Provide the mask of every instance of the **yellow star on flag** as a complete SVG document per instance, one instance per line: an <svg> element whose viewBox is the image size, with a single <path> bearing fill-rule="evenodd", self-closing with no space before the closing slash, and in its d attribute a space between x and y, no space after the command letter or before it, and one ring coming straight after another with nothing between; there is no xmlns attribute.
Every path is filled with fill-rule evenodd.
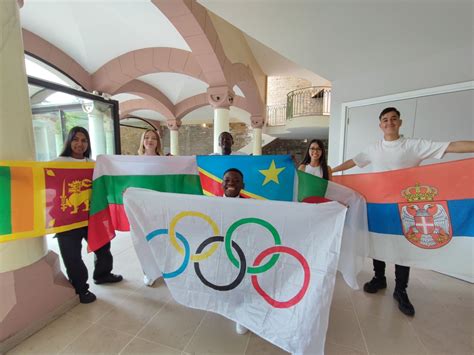
<svg viewBox="0 0 474 355"><path fill-rule="evenodd" d="M265 170L259 170L259 172L265 176L265 180L263 182L262 187L271 181L272 181L278 184L279 184L278 176L285 168L286 167L280 168L276 168L274 160L272 160L272 161L269 168Z"/></svg>

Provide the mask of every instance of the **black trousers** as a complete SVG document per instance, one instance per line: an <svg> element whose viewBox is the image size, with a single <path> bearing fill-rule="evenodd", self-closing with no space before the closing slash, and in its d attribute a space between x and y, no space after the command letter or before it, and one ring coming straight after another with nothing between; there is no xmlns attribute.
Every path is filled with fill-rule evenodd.
<svg viewBox="0 0 474 355"><path fill-rule="evenodd" d="M410 271L410 267L395 264L395 270L396 284L395 289L398 291L405 291L408 285L409 275ZM380 278L385 277L385 266L386 266L385 262L379 260L373 259L373 265L376 278Z"/></svg>
<svg viewBox="0 0 474 355"><path fill-rule="evenodd" d="M56 234L61 255L62 258L65 265L68 277L77 294L85 293L90 288L87 282L88 278L88 271L82 259L81 251L82 249L82 240L87 238L88 227L84 227ZM95 266L93 276L94 279L99 279L106 276L111 273L113 266L113 258L110 249L110 242L96 251L95 252Z"/></svg>

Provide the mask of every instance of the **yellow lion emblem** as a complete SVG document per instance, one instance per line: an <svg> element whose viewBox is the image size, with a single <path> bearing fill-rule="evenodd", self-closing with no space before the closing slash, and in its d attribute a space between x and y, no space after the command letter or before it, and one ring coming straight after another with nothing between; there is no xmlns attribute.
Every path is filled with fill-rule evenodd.
<svg viewBox="0 0 474 355"><path fill-rule="evenodd" d="M92 181L89 179L84 179L82 180L75 180L69 183L67 183L68 187L68 195L66 195L65 187L66 181L63 181L63 191L61 197L61 210L64 212L68 207L73 209L69 214L77 214L81 205L85 205L82 211L89 211L91 191L91 187Z"/></svg>

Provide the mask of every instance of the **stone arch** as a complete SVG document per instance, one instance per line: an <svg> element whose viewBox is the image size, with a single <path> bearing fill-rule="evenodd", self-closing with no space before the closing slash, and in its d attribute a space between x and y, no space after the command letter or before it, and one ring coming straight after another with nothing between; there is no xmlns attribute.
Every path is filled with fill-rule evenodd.
<svg viewBox="0 0 474 355"><path fill-rule="evenodd" d="M92 91L92 84L91 75L78 63L76 61L54 45L35 34L25 29L22 29L24 48L26 52L46 62L59 70L68 76L88 91Z"/></svg>
<svg viewBox="0 0 474 355"><path fill-rule="evenodd" d="M192 52L174 48L157 47L155 48L144 48L128 52L109 61L96 71L92 76L92 83L95 90L110 93L115 93L119 88L140 76L154 73L165 72L171 72L185 74L203 81L205 81L202 71Z"/></svg>
<svg viewBox="0 0 474 355"><path fill-rule="evenodd" d="M176 106L175 113L177 119L181 119L187 114L197 109L205 106L210 105L207 94L203 93L204 94L199 94L191 97L180 102ZM241 97L235 97L232 105L246 111L250 113L246 99Z"/></svg>
<svg viewBox="0 0 474 355"><path fill-rule="evenodd" d="M231 87L237 85L241 90L245 96L247 107L247 111L251 113L252 116L260 116L264 114L263 100L260 96L256 82L252 72L249 67L241 63L235 63L232 65L231 78Z"/></svg>
<svg viewBox="0 0 474 355"><path fill-rule="evenodd" d="M170 21L182 36L192 51L203 72L204 80L211 86L218 86L227 85L230 72L230 63L225 55L224 50L213 24L205 8L195 1L177 0L170 1L164 0L152 0L152 2Z"/></svg>
<svg viewBox="0 0 474 355"><path fill-rule="evenodd" d="M157 110L162 114L168 119L174 119L175 117L174 113L175 107L167 97L159 90L150 85L138 80L132 80L121 87L113 93L115 95L121 93L128 93L138 95L159 107L161 109Z"/></svg>
<svg viewBox="0 0 474 355"><path fill-rule="evenodd" d="M124 118L134 111L141 110L152 110L164 114L159 110L161 110L161 106L155 103L145 99L135 99L131 100L128 100L121 103L119 109L120 115L120 119Z"/></svg>

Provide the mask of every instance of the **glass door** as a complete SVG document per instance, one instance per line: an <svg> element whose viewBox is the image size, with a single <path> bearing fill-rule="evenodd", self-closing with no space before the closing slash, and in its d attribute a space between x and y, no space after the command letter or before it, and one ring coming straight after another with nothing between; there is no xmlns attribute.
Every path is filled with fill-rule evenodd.
<svg viewBox="0 0 474 355"><path fill-rule="evenodd" d="M64 142L70 129L75 126L80 126L88 130L91 140L92 156L93 160L100 154L120 154L120 141L118 107L118 102L113 100L107 100L99 96L35 78L29 77L29 96L32 110L36 155L37 161L47 161L55 159L62 151Z"/></svg>

